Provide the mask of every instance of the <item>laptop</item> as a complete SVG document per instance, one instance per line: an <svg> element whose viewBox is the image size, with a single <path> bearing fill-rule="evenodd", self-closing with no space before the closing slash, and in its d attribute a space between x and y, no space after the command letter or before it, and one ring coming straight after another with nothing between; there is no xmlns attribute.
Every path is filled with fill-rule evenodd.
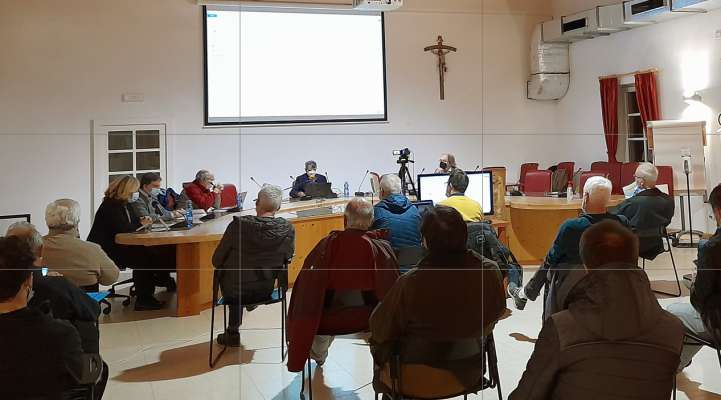
<svg viewBox="0 0 721 400"><path fill-rule="evenodd" d="M229 213L234 213L239 212L244 209L244 204L247 194L247 190L246 192L242 192L238 195L240 195L240 207L236 206L229 208L224 208L221 210L223 210Z"/></svg>
<svg viewBox="0 0 721 400"><path fill-rule="evenodd" d="M434 204L432 200L423 200L425 201L421 201L413 202L412 204L417 207L418 210L420 215L423 216L428 210L433 208Z"/></svg>
<svg viewBox="0 0 721 400"><path fill-rule="evenodd" d="M315 198L334 198L338 196L331 191L331 183L309 183L305 186L304 190L306 197Z"/></svg>

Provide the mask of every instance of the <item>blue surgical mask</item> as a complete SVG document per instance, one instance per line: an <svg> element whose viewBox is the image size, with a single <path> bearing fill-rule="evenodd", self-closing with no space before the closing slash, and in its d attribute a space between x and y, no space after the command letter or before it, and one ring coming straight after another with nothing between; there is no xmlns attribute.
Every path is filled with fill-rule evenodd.
<svg viewBox="0 0 721 400"><path fill-rule="evenodd" d="M159 188L155 188L151 189L150 195L153 197L156 197L162 194L162 190Z"/></svg>

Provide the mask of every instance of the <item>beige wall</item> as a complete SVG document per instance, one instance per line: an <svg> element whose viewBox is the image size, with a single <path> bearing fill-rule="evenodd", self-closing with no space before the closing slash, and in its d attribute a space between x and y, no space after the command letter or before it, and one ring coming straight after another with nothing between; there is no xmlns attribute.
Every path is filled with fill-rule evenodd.
<svg viewBox="0 0 721 400"><path fill-rule="evenodd" d="M568 15L593 8L597 6L607 5L621 3L621 0L551 0L551 5L554 16L559 16Z"/></svg>

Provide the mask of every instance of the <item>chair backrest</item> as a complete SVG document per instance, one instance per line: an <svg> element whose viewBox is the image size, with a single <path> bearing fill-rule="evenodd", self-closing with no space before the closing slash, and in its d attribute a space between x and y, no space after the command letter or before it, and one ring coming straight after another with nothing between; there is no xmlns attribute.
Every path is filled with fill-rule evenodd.
<svg viewBox="0 0 721 400"><path fill-rule="evenodd" d="M596 176L601 176L605 177L607 173L598 171L597 172L591 171L586 171L582 173L581 174L577 191L579 193L583 193L583 189L586 182L589 178Z"/></svg>
<svg viewBox="0 0 721 400"><path fill-rule="evenodd" d="M374 172L370 172L370 180L371 188L373 193L376 194L380 193L380 176L378 173Z"/></svg>
<svg viewBox="0 0 721 400"><path fill-rule="evenodd" d="M680 360L679 354L667 348L652 344L631 342L612 342L605 341L576 344L563 349L561 359L565 360L557 379L551 399L594 398L600 393L604 394L603 399L658 399L670 397L674 379Z"/></svg>
<svg viewBox="0 0 721 400"><path fill-rule="evenodd" d="M221 201L220 206L221 208L236 207L237 205L237 196L238 194L236 186L233 184L223 184L223 190L221 193Z"/></svg>
<svg viewBox="0 0 721 400"><path fill-rule="evenodd" d="M547 193L551 191L552 179L552 172L547 170L538 170L534 171L530 171L526 174L525 179L523 186L523 193Z"/></svg>
<svg viewBox="0 0 721 400"><path fill-rule="evenodd" d="M572 182L573 176L574 174L575 162L562 162L557 165L559 170L564 170L566 171L566 175L568 182Z"/></svg>
<svg viewBox="0 0 721 400"><path fill-rule="evenodd" d="M623 194L623 189L622 191L624 185L621 184L621 171L622 163L608 163L608 173L607 178L612 182L613 188L613 194Z"/></svg>
<svg viewBox="0 0 721 400"><path fill-rule="evenodd" d="M657 166L658 172L657 185L668 185L669 192L669 196L674 197L674 176L673 167L669 166Z"/></svg>
<svg viewBox="0 0 721 400"><path fill-rule="evenodd" d="M621 189L622 188L634 182L635 180L635 172L638 167L639 163L637 162L632 162L628 163L624 163L621 167L620 182Z"/></svg>
<svg viewBox="0 0 721 400"><path fill-rule="evenodd" d="M525 183L526 177L528 172L538 170L539 163L525 163L521 165L521 167L519 181L519 186L520 186L519 190L522 191L524 190L523 185Z"/></svg>
<svg viewBox="0 0 721 400"><path fill-rule="evenodd" d="M398 263L402 267L410 268L417 265L425 255L425 251L422 247L418 246L405 246L394 249Z"/></svg>
<svg viewBox="0 0 721 400"><path fill-rule="evenodd" d="M608 173L609 167L609 163L605 161L592 162L590 170L594 172L601 172Z"/></svg>

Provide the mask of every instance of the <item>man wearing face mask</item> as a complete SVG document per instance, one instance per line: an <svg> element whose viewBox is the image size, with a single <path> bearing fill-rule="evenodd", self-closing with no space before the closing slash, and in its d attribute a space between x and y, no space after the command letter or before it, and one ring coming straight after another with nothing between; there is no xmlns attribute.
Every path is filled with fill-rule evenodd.
<svg viewBox="0 0 721 400"><path fill-rule="evenodd" d="M305 196L305 188L307 184L312 183L327 183L327 178L321 174L317 174L317 164L314 160L310 160L305 163L305 169L306 173L297 177L294 182L292 189L290 193L290 197L295 198L300 198Z"/></svg>
<svg viewBox="0 0 721 400"><path fill-rule="evenodd" d="M223 185L215 183L215 176L209 171L205 170L201 170L196 173L196 177L194 181L186 186L183 191L186 198L192 202L193 208L207 210L211 208L219 208L221 201L221 194L223 190ZM179 208L185 208L185 204L181 204Z"/></svg>
<svg viewBox="0 0 721 400"><path fill-rule="evenodd" d="M449 153L445 153L440 156L439 162L439 168L435 169L435 173L440 174L449 174L458 169L454 155Z"/></svg>
<svg viewBox="0 0 721 400"><path fill-rule="evenodd" d="M582 214L577 218L566 220L560 227L557 235L541 267L523 288L515 288L513 297L525 298L534 301L538 296L542 288L546 287L544 294L544 320L555 313L557 288L561 286L565 278L571 270L582 268L582 263L579 248L581 237L585 230L597 222L608 220L616 220L626 227L630 227L629 221L625 216L612 214L607 211L609 201L611 197L612 184L606 177L590 177L584 185L583 192ZM524 301L520 307L517 302L517 308L522 309L526 306Z"/></svg>
<svg viewBox="0 0 721 400"><path fill-rule="evenodd" d="M150 172L141 176L140 181L140 188L134 197L138 197L133 201L131 201L130 206L133 213L137 218L150 217L153 222L159 222L160 219L169 220L173 219L180 215L181 211L170 211L165 209L158 200L158 196L162 193L161 184L162 178L157 172Z"/></svg>

